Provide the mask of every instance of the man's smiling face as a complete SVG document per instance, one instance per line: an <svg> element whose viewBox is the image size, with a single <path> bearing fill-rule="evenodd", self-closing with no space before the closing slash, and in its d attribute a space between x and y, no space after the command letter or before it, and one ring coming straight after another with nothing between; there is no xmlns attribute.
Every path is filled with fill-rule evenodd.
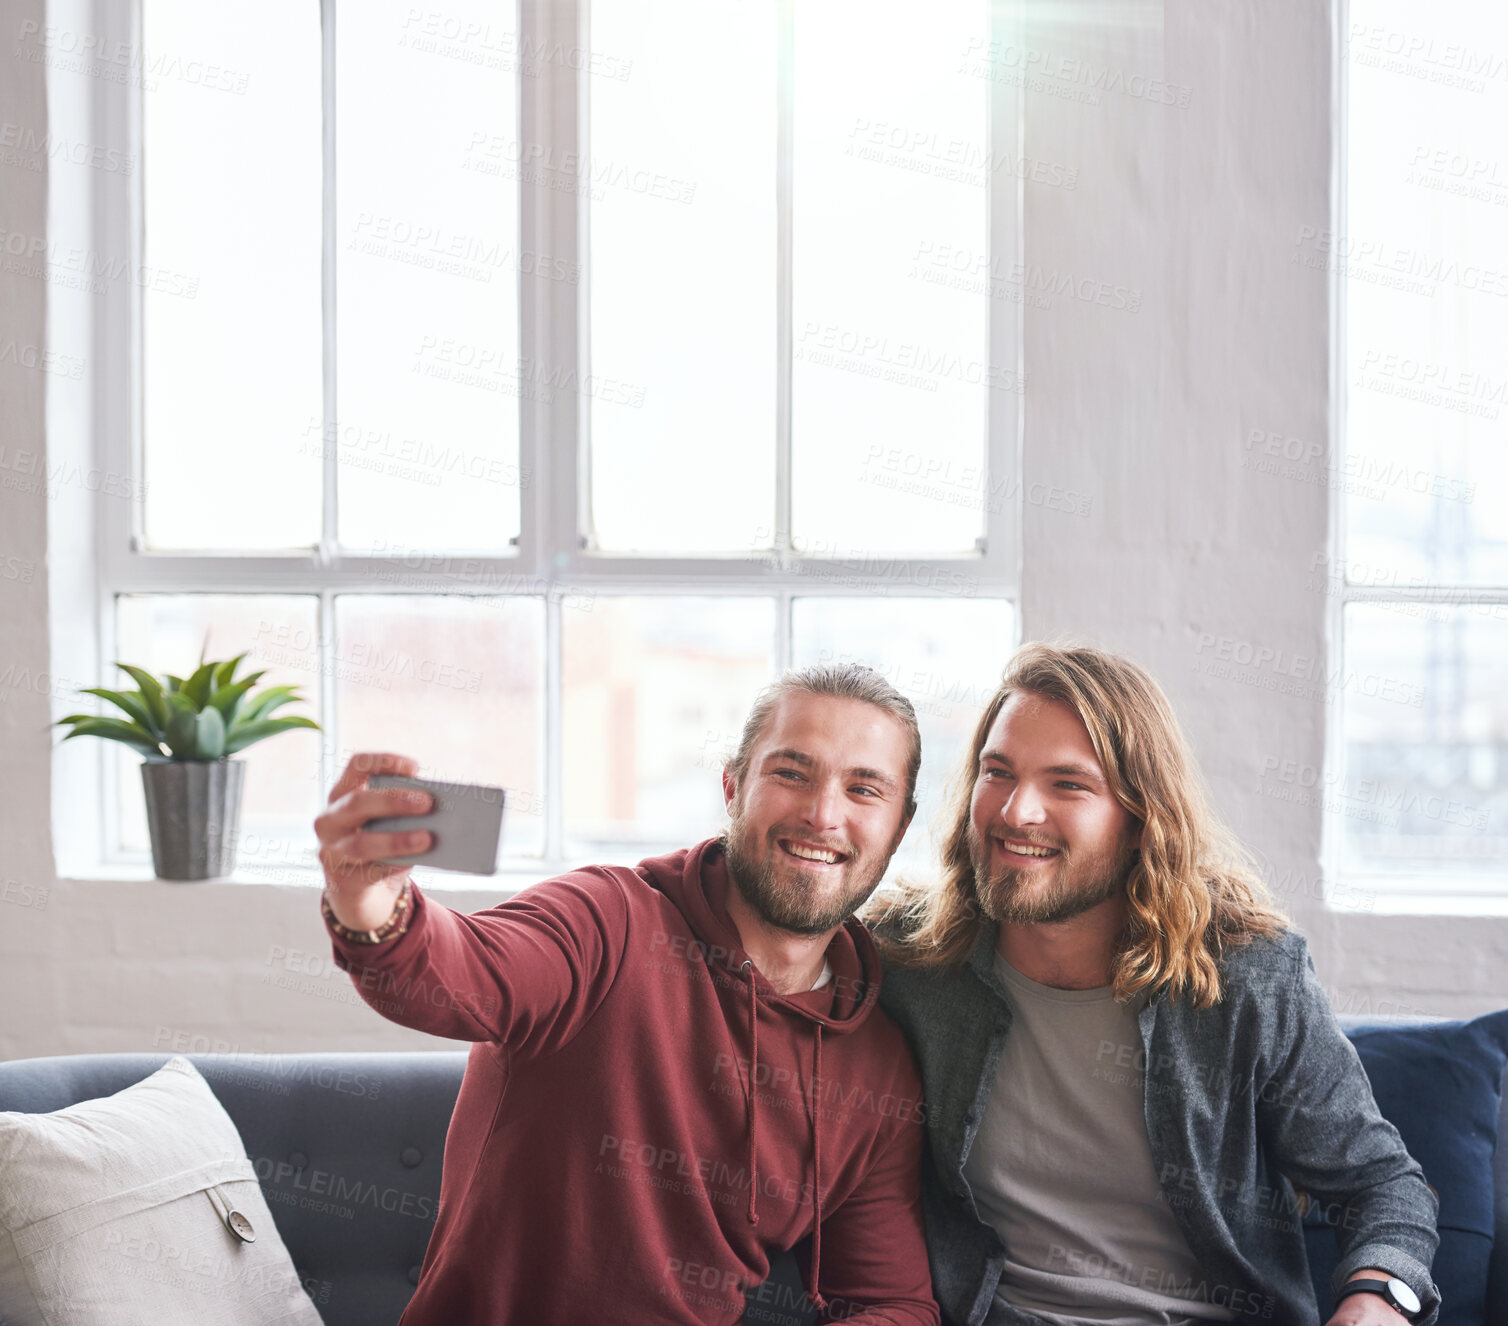
<svg viewBox="0 0 1508 1326"><path fill-rule="evenodd" d="M880 881L906 828L905 806L909 743L902 725L882 709L859 700L794 692L782 696L755 744L741 782L724 772L724 793L731 819L728 834L728 864L733 883L768 924L799 934L819 934L837 927L862 905Z"/></svg>
<svg viewBox="0 0 1508 1326"><path fill-rule="evenodd" d="M1140 824L1113 796L1083 722L1068 704L1019 691L1006 699L979 753L971 804L970 848L982 907L996 921L1021 925L1066 921L1122 893L1139 842Z"/></svg>

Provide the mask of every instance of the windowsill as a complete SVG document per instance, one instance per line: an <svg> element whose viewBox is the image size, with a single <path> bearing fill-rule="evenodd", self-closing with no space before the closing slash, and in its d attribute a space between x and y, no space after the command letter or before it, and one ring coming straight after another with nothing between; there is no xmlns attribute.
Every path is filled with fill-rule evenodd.
<svg viewBox="0 0 1508 1326"><path fill-rule="evenodd" d="M1360 891L1371 894L1371 904L1365 907L1330 903L1327 908L1333 913L1398 916L1465 918L1508 918L1508 895L1474 894L1400 889L1396 881L1389 881L1385 887L1358 885Z"/></svg>
<svg viewBox="0 0 1508 1326"><path fill-rule="evenodd" d="M1508 892L1501 879L1481 874L1429 875L1398 870L1384 873L1354 867L1329 876L1325 905L1330 914L1358 913L1393 916L1460 918L1508 918Z"/></svg>
<svg viewBox="0 0 1508 1326"><path fill-rule="evenodd" d="M1326 901L1326 911L1339 916L1398 916L1495 919L1508 918L1508 894L1431 891L1426 884L1400 887L1400 880L1374 881L1347 881L1343 895L1350 902ZM294 866L263 870L241 869L228 876L201 881L159 880L148 863L105 863L91 868L77 868L59 877L59 883L106 884L132 884L158 882L167 887L287 887L314 890L324 886L321 870ZM509 898L526 888L580 866L582 862L542 863L531 867L506 867L489 876L415 869L414 879L427 893L479 893L497 900Z"/></svg>
<svg viewBox="0 0 1508 1326"><path fill-rule="evenodd" d="M592 864L609 863L625 865L666 854L685 844L641 843L601 843L582 848L572 857L558 860L504 858L504 863L492 875L479 875L414 867L413 878L427 893L477 892L508 897L530 886ZM168 886L274 886L323 889L323 873L317 865L281 864L258 867L242 864L230 875L201 881L159 880L147 856L138 859L82 865L60 872L59 881L141 883L160 882Z"/></svg>
<svg viewBox="0 0 1508 1326"><path fill-rule="evenodd" d="M323 873L316 868L285 867L274 870L238 870L231 875L198 881L161 880L148 864L116 863L72 870L59 878L59 884L124 884L159 883L168 888L237 887L277 887L315 890L323 888ZM455 892L485 893L495 898L506 898L559 872L546 870L542 867L531 870L501 870L490 876L415 870L413 879L428 893Z"/></svg>

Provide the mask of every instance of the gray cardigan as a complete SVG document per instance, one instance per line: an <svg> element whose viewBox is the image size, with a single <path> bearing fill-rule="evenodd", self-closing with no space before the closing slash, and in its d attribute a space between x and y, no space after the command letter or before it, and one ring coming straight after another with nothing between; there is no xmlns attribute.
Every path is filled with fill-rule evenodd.
<svg viewBox="0 0 1508 1326"><path fill-rule="evenodd" d="M1434 1323L1440 1296L1430 1276L1438 1203L1393 1126L1381 1117L1359 1058L1336 1021L1300 934L1230 948L1220 962L1224 996L1208 1010L1155 995L1138 1017L1146 1062L1145 1115L1153 1161L1166 1198L1207 1280L1207 1296L1244 1320L1319 1326L1301 1228L1305 1192L1335 1221L1341 1255L1335 1285L1359 1268L1378 1267L1409 1283L1424 1303L1421 1323ZM943 971L886 967L880 1003L906 1032L924 1077L928 1146L924 1148L923 1203L935 1294L951 1326L1005 1326L1037 1320L994 1300L1005 1254L998 1233L978 1215L963 1169L989 1097L1012 1015L992 966L997 928L987 921L969 962Z"/></svg>

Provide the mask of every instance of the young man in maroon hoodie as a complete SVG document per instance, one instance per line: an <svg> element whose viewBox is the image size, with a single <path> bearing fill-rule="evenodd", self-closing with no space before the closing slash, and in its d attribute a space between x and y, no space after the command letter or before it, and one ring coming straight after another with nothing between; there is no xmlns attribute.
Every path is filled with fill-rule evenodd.
<svg viewBox="0 0 1508 1326"><path fill-rule="evenodd" d="M315 823L327 883L322 906L337 960L380 1013L406 1026L474 1043L448 1136L437 1222L403 1326L549 1326L737 1323L748 1291L769 1276L771 1253L811 1236L806 1288L825 1319L916 1326L937 1324L918 1203L923 1111L916 1068L899 1030L877 1006L881 963L867 929L851 916L877 886L912 817L920 744L913 707L874 671L851 665L790 673L759 697L722 779L731 821L725 835L632 867L590 866L534 886L499 905L467 916L429 900L386 858L425 850L429 834L363 832L366 820L427 809L427 795L367 787L372 773L417 773L414 760L384 753L354 756Z"/></svg>

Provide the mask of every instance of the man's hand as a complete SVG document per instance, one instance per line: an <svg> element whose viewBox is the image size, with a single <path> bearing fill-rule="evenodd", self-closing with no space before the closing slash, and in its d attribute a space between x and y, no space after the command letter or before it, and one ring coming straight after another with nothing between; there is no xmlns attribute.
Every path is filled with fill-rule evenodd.
<svg viewBox="0 0 1508 1326"><path fill-rule="evenodd" d="M371 775L389 773L415 777L419 766L413 758L389 753L362 752L354 754L331 792L326 811L316 818L314 828L321 845L319 857L324 873L330 906L340 924L356 930L375 930L390 918L396 897L410 873L410 867L381 864L379 858L420 853L431 845L432 834L422 830L401 833L361 831L365 821L384 816L422 814L431 808L432 798L428 793L400 788L374 789L367 786Z"/></svg>
<svg viewBox="0 0 1508 1326"><path fill-rule="evenodd" d="M1357 1293L1343 1299L1326 1326L1402 1326L1408 1320L1384 1299L1374 1293ZM1349 1276L1347 1283L1359 1279L1388 1280L1393 1273L1375 1269L1359 1270Z"/></svg>

